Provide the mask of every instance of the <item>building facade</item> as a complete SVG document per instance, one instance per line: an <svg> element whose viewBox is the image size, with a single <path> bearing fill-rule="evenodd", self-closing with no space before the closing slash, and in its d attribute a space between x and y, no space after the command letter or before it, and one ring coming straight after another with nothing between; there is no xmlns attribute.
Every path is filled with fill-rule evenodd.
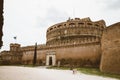
<svg viewBox="0 0 120 80"><path fill-rule="evenodd" d="M120 74L120 49L120 22L114 24L110 26L106 27L104 20L94 21L96 22L91 21L90 18L85 18L83 19L77 18L73 19L69 19L65 22L59 23L52 26L47 29L46 36L47 39L46 44L42 44L38 45L37 46L36 65L43 65L52 66L66 66L71 67L69 66L82 67L100 67L100 71L107 73L111 73ZM12 44L10 44L10 50L8 51L2 51L0 54L0 64L24 64L22 65L29 64L33 64L35 48L35 45L21 47L21 45L16 43Z"/></svg>
<svg viewBox="0 0 120 80"><path fill-rule="evenodd" d="M102 33L104 29L106 26L104 20L94 21L96 22L91 21L90 18L86 18L80 19L81 18L77 18L73 19L69 19L65 22L62 22L54 25L48 28L46 33L47 33L46 37L47 39L46 44L41 44L37 46L37 65L58 66L56 65L65 66L77 66L75 67L83 66L94 67L98 67L100 63L101 55L101 41ZM32 46L20 47L20 49L19 49L21 53L20 54L22 55L21 60L20 60L22 64L33 64L33 59L35 46L34 45ZM17 44L13 44L13 48L11 45L10 47L10 51L13 51L17 49L17 46L14 46ZM16 52L15 52L16 54L18 53ZM18 43L17 45L19 45Z"/></svg>
<svg viewBox="0 0 120 80"><path fill-rule="evenodd" d="M20 49L21 48L20 45L15 43L16 44L10 44L10 51L2 51L0 55L0 63L3 64L22 64L21 59L22 61L22 53Z"/></svg>

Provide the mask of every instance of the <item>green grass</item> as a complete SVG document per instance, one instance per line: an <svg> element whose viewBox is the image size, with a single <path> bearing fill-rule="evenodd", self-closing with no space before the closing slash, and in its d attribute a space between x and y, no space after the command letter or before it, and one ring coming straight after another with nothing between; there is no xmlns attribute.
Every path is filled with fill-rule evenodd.
<svg viewBox="0 0 120 80"><path fill-rule="evenodd" d="M78 72L85 73L83 74L95 75L99 76L108 77L120 79L120 75L115 74L111 74L100 72L99 68L76 68ZM66 67L48 67L48 69L59 69L66 70L70 70L70 68Z"/></svg>
<svg viewBox="0 0 120 80"><path fill-rule="evenodd" d="M52 67L47 67L47 69L57 69L62 70L60 69L65 70L69 70L69 68L67 67L56 67L50 66Z"/></svg>
<svg viewBox="0 0 120 80"><path fill-rule="evenodd" d="M25 65L17 64L19 65L14 65L8 64L10 65L0 65L1 66L16 66L27 67L36 67L36 65L28 64L30 65Z"/></svg>
<svg viewBox="0 0 120 80"><path fill-rule="evenodd" d="M96 75L106 77L108 77L120 79L120 75L107 73L99 72L101 71L97 68L77 68L77 70L83 73L92 75Z"/></svg>

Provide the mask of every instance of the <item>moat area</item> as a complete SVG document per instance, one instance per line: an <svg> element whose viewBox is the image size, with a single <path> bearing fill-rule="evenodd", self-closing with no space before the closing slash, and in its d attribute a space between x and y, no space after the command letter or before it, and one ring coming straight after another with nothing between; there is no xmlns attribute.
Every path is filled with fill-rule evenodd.
<svg viewBox="0 0 120 80"><path fill-rule="evenodd" d="M9 66L0 66L0 80L118 80L113 78L109 78L98 76L88 75L81 73L77 72L76 74L73 74L72 70L62 70L48 69L40 67L33 67L35 68L31 67L25 67Z"/></svg>

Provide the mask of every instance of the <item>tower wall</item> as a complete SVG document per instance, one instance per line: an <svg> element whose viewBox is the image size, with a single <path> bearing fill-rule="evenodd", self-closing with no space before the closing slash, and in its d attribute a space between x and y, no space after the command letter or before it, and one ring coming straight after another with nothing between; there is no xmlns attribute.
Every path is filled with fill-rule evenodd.
<svg viewBox="0 0 120 80"><path fill-rule="evenodd" d="M102 32L105 26L105 22L103 20L99 21L93 22L88 18L84 19L74 18L76 19L67 20L67 22L65 22L59 23L54 25L49 28L48 28L46 37L47 39L46 45L63 45L76 44L80 44L85 42L92 43L93 41L96 42L100 42L101 36L102 36Z"/></svg>
<svg viewBox="0 0 120 80"><path fill-rule="evenodd" d="M15 52L20 51L20 44L14 43L16 44L11 43L13 44L10 44L10 51L14 51Z"/></svg>
<svg viewBox="0 0 120 80"><path fill-rule="evenodd" d="M102 44L102 55L100 69L102 72L111 73L113 73L120 74L120 23L115 23L117 24L114 24L108 27L104 30L101 42Z"/></svg>

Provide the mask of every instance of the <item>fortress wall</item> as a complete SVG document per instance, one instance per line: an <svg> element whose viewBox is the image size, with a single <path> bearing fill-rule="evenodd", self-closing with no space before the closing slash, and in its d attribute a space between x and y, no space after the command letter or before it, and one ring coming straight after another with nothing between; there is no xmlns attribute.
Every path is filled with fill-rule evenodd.
<svg viewBox="0 0 120 80"><path fill-rule="evenodd" d="M22 60L23 64L32 64L34 55L34 50L31 50L27 51L23 51L23 53ZM39 64L41 60L45 62L46 56L46 50L37 50L37 63Z"/></svg>
<svg viewBox="0 0 120 80"><path fill-rule="evenodd" d="M74 47L64 48L56 49L56 55L57 59L68 58L78 59L81 58L89 58L87 59L91 58L94 59L98 57L100 54L101 53L97 53L100 51L100 46L96 45L95 46L91 45L87 46L82 46Z"/></svg>
<svg viewBox="0 0 120 80"><path fill-rule="evenodd" d="M88 61L89 62L92 64L97 64L99 65L101 54L100 42L103 30L105 28L105 24L104 20L102 20L94 22L89 19L91 18L85 18L83 19L77 18L73 19L70 19L65 22L59 23L52 26L47 29L47 34L46 36L47 40L46 44L40 45L38 46L37 55L37 62L40 63L44 62L47 60L47 64L48 63L50 56L54 56L54 52L55 53L56 61L56 63L59 61L65 62L69 64L72 61L76 61L76 62L81 60L81 61L86 63L86 65ZM23 55L23 61L24 61L28 63L32 62L34 50L34 48L33 46L30 46L22 48L24 54ZM47 55L47 59L46 58ZM78 63L80 63L79 61Z"/></svg>
<svg viewBox="0 0 120 80"><path fill-rule="evenodd" d="M98 66L100 62L101 54L100 45L91 45L87 46L80 46L76 47L62 48L56 50L56 55L57 61L61 61L64 60L67 62L65 63L74 64L75 62L75 65L80 65L78 64L85 63L81 66L87 65L91 65ZM62 65L62 62L61 63Z"/></svg>
<svg viewBox="0 0 120 80"><path fill-rule="evenodd" d="M29 51L31 50L27 51L24 51L23 53L22 60L23 64L32 64L34 52L33 50Z"/></svg>
<svg viewBox="0 0 120 80"><path fill-rule="evenodd" d="M117 24L114 24L108 27L104 30L101 42L102 44L102 55L100 69L102 72L111 73L115 73L120 74L120 23L115 23Z"/></svg>
<svg viewBox="0 0 120 80"><path fill-rule="evenodd" d="M37 64L40 65L45 65L46 63L46 55L47 51L45 50L38 50L37 53Z"/></svg>
<svg viewBox="0 0 120 80"><path fill-rule="evenodd" d="M46 49L42 50L38 49L37 52L37 63L41 65L41 64L44 65L45 65L46 59L46 54L51 52L55 52L56 58L56 63L59 61L65 59L63 60L67 60L71 59L75 61L78 61L82 59L84 62L84 60L88 60L94 64L98 64L96 65L98 66L101 56L101 54L100 45L96 44L92 45L94 44L90 44L88 45L78 46L74 47L76 46L68 47L54 48L50 49ZM34 51L27 51L25 52L24 50L22 59L25 65L26 64L32 64L33 59L33 55Z"/></svg>

